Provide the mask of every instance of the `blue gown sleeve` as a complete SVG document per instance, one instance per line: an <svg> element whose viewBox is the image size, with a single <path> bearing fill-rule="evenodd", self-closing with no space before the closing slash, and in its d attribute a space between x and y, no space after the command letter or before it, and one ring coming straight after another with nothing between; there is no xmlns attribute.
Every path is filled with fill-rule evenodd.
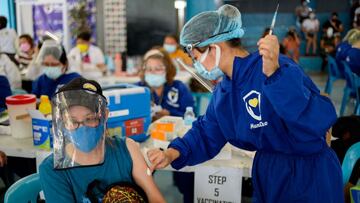
<svg viewBox="0 0 360 203"><path fill-rule="evenodd" d="M3 110L1 109L6 108L6 98L7 96L11 96L12 94L10 86L8 79L4 76L0 76L0 91L1 89L0 94L0 110Z"/></svg>
<svg viewBox="0 0 360 203"><path fill-rule="evenodd" d="M53 203L64 202L71 203L76 201L72 191L71 188L71 184L66 181L66 177L63 174L64 171L56 170L54 170L53 165L53 161L52 157L48 157L48 158L44 160L44 162L40 165L39 170L41 185L42 188L44 192L45 198L47 203Z"/></svg>
<svg viewBox="0 0 360 203"><path fill-rule="evenodd" d="M289 129L293 132L293 135L302 135L300 136L296 136L296 139L305 142L321 137L325 137L326 132L330 128L337 118L334 106L329 98L321 95L319 91L312 81L304 73L297 64L284 60L280 60L280 67L274 74L267 78L263 86L263 90L265 94L278 116L280 116Z"/></svg>
<svg viewBox="0 0 360 203"><path fill-rule="evenodd" d="M169 144L169 148L177 149L180 153L180 157L173 161L171 165L177 170L187 165L192 166L203 162L211 159L218 154L227 141L220 129L215 113L214 105L215 101L215 97L214 95L210 102L207 110L204 116L200 116L194 123L193 121L193 127L185 134L183 138L177 138Z"/></svg>
<svg viewBox="0 0 360 203"><path fill-rule="evenodd" d="M179 82L179 87L178 85L179 93L179 108L171 108L169 109L170 115L175 116L183 117L184 114L186 110L186 106L187 108L189 106L194 107L194 100L190 91L189 90L183 83Z"/></svg>
<svg viewBox="0 0 360 203"><path fill-rule="evenodd" d="M40 76L39 78L34 81L33 80L32 87L32 94L34 94L37 96L35 97L40 97L40 87L41 89L40 80Z"/></svg>

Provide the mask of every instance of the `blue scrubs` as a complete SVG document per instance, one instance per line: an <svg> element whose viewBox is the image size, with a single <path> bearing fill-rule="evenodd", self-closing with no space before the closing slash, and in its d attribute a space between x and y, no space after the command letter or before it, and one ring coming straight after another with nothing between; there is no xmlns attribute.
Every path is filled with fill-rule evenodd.
<svg viewBox="0 0 360 203"><path fill-rule="evenodd" d="M8 80L5 76L1 75L0 76L0 107L0 112L4 110L6 107L6 98L7 96L11 96L12 92L11 91L10 85Z"/></svg>
<svg viewBox="0 0 360 203"><path fill-rule="evenodd" d="M347 53L346 62L347 62L349 66L352 71L353 72L359 76L360 76L360 49L356 48L351 48Z"/></svg>
<svg viewBox="0 0 360 203"><path fill-rule="evenodd" d="M42 95L46 95L50 98L54 95L57 90L72 80L76 78L81 77L78 73L67 73L69 74L64 74L55 80L51 79L44 74L39 77L38 79L33 82L32 91L32 93L39 97Z"/></svg>
<svg viewBox="0 0 360 203"><path fill-rule="evenodd" d="M216 87L205 115L200 117L194 122L191 130L182 138L175 139L169 146L179 151L181 155L171 164L176 170L188 165L195 165L210 159L217 155L224 145L228 142L237 147L248 150L257 151L253 165L252 172L255 202L277 203L282 202L330 202L339 203L343 202L342 174L339 162L334 152L327 146L325 138L326 132L336 120L336 113L333 105L329 98L320 95L319 91L309 77L305 75L299 66L287 57L281 56L279 60L280 67L269 79L262 73L262 57L256 52L243 58L235 57L234 62L232 80L226 76Z"/></svg>
<svg viewBox="0 0 360 203"><path fill-rule="evenodd" d="M90 202L86 195L87 188L90 183L95 180L100 180L102 189L116 182L128 182L133 183L132 172L132 160L126 145L125 139L116 137L108 140L106 143L106 147L104 163L100 165L57 170L54 167L54 159L52 154L44 160L40 166L39 170L41 185L45 195L46 202L54 203L61 202L65 203L78 202Z"/></svg>
<svg viewBox="0 0 360 203"><path fill-rule="evenodd" d="M180 81L176 80L174 80L172 84L165 83L164 88L162 95L158 96L155 92L152 92L152 100L156 105L160 105L163 108L169 111L171 116L178 116L183 117L187 107L189 106L194 107L194 100L191 94L191 93L184 83ZM140 82L136 84L142 86L146 86L146 84L142 82Z"/></svg>
<svg viewBox="0 0 360 203"><path fill-rule="evenodd" d="M348 51L351 49L351 45L347 42L341 42L341 43L337 45L336 50L336 54L335 58L340 72L343 76L344 74L344 68L342 62L343 60L344 62L347 56Z"/></svg>

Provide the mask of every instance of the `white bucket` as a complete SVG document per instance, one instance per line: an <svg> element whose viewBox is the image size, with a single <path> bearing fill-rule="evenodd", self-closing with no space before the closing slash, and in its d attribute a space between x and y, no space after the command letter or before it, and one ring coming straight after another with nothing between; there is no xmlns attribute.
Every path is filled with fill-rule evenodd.
<svg viewBox="0 0 360 203"><path fill-rule="evenodd" d="M34 95L29 94L26 94L22 95L18 95L10 96L6 98L6 103L10 120L11 133L14 138L27 138L32 137L32 127L31 118L27 110L35 110L36 108L36 96Z"/></svg>

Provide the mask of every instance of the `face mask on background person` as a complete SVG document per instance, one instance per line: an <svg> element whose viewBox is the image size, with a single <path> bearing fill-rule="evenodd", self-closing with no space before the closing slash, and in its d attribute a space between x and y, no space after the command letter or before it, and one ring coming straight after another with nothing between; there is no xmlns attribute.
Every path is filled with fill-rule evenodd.
<svg viewBox="0 0 360 203"><path fill-rule="evenodd" d="M81 53L86 53L88 51L89 45L85 44L77 44L77 48L79 49Z"/></svg>
<svg viewBox="0 0 360 203"><path fill-rule="evenodd" d="M43 73L49 78L55 80L61 76L62 74L62 67L60 66L55 67L49 66L44 66L43 69Z"/></svg>
<svg viewBox="0 0 360 203"><path fill-rule="evenodd" d="M146 73L145 75L145 79L146 83L152 87L159 87L163 85L166 81L165 74L160 74L162 75L156 74Z"/></svg>
<svg viewBox="0 0 360 203"><path fill-rule="evenodd" d="M20 47L19 47L22 52L28 52L29 51L31 47L29 43L24 43L20 44Z"/></svg>
<svg viewBox="0 0 360 203"><path fill-rule="evenodd" d="M163 47L166 51L166 52L170 53L170 54L175 52L177 48L177 46L172 44L164 44Z"/></svg>
<svg viewBox="0 0 360 203"><path fill-rule="evenodd" d="M328 38L332 37L333 35L333 30L330 26L330 28L328 28L326 34Z"/></svg>
<svg viewBox="0 0 360 203"><path fill-rule="evenodd" d="M213 68L209 71L203 66L202 62L204 62L207 57L209 52L209 48L201 55L200 60L201 61L196 60L196 61L194 64L194 66L199 74L206 79L211 80L216 80L222 76L224 75L224 74L219 67L221 52L220 47L217 45L215 45L216 53L215 64Z"/></svg>

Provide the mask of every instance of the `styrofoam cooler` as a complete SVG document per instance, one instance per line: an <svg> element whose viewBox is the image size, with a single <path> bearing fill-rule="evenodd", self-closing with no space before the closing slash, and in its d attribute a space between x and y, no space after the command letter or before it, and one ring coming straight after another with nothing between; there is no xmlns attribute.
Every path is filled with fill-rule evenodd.
<svg viewBox="0 0 360 203"><path fill-rule="evenodd" d="M28 115L28 110L35 110L36 108L36 96L34 95L29 94L25 94L23 95L18 95L10 96L6 97L6 103L10 120L11 133L14 138L27 138L32 137L32 126L30 118L30 116L27 117L30 119L26 119L19 117Z"/></svg>
<svg viewBox="0 0 360 203"><path fill-rule="evenodd" d="M113 86L103 87L103 95L107 98L109 111L110 111L108 120L107 125L110 136L125 136L131 138L136 141L141 142L147 139L148 137L146 133L151 122L151 113L150 115L151 105L150 90L145 87L140 87L135 85L129 84L118 84Z"/></svg>

